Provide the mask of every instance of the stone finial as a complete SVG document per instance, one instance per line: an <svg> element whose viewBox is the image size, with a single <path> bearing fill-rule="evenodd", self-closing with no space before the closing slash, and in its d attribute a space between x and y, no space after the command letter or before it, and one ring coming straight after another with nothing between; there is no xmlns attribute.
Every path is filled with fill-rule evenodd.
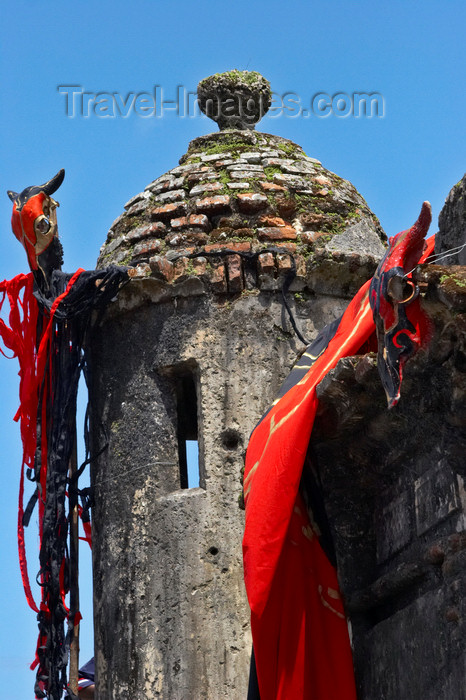
<svg viewBox="0 0 466 700"><path fill-rule="evenodd" d="M228 72L216 74L200 81L197 90L200 108L206 115L217 123L220 130L233 129L252 130L268 110L271 104L272 93L269 82L257 72L233 70Z"/></svg>

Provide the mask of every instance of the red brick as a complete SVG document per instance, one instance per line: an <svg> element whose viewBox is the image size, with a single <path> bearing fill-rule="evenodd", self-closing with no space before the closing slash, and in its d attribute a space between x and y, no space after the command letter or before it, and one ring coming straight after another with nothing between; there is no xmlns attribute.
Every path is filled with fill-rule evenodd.
<svg viewBox="0 0 466 700"><path fill-rule="evenodd" d="M260 183L259 183L263 191L268 192L285 192L286 188L280 185L270 182L261 181Z"/></svg>
<svg viewBox="0 0 466 700"><path fill-rule="evenodd" d="M198 212L202 212L210 214L221 212L230 207L230 197L227 195L219 195L217 196L209 197L201 199L196 201L196 208Z"/></svg>
<svg viewBox="0 0 466 700"><path fill-rule="evenodd" d="M194 186L189 193L190 196L197 196L201 195L205 192L213 192L218 191L223 189L223 183L216 181L211 182L203 183Z"/></svg>
<svg viewBox="0 0 466 700"><path fill-rule="evenodd" d="M205 230L210 230L210 224L209 220L207 216L202 214L189 215L189 226L197 226L201 227Z"/></svg>
<svg viewBox="0 0 466 700"><path fill-rule="evenodd" d="M279 214L283 217L289 218L289 219L294 217L297 208L296 201L292 198L281 196L276 198L276 204Z"/></svg>
<svg viewBox="0 0 466 700"><path fill-rule="evenodd" d="M225 240L226 239L236 236L236 230L230 227L218 227L210 232L210 239L214 241L221 239Z"/></svg>
<svg viewBox="0 0 466 700"><path fill-rule="evenodd" d="M232 250L238 252L245 252L251 250L251 243L247 242L233 242L205 245L205 252L215 252L220 250L227 249Z"/></svg>
<svg viewBox="0 0 466 700"><path fill-rule="evenodd" d="M166 179L168 180L162 181L157 183L156 187L158 191L162 192L166 191L170 189L172 185L172 180L170 179Z"/></svg>
<svg viewBox="0 0 466 700"><path fill-rule="evenodd" d="M187 226L188 224L188 218L185 216L179 218L171 219L170 224L171 228L176 229L182 228Z"/></svg>
<svg viewBox="0 0 466 700"><path fill-rule="evenodd" d="M188 267L189 263L189 258L185 257L180 257L175 260L173 264L174 272L174 281L180 281L181 279L190 276L187 272Z"/></svg>
<svg viewBox="0 0 466 700"><path fill-rule="evenodd" d="M173 264L164 257L159 256L155 256L149 259L149 264L151 269L154 276L160 279L170 282L173 280L174 274Z"/></svg>
<svg viewBox="0 0 466 700"><path fill-rule="evenodd" d="M235 251L242 252L246 252L251 250L251 243L247 242L234 242L230 244L230 248Z"/></svg>
<svg viewBox="0 0 466 700"><path fill-rule="evenodd" d="M244 221L242 217L238 214L234 214L234 215L222 217L217 221L217 228L231 228L236 229L244 227Z"/></svg>
<svg viewBox="0 0 466 700"><path fill-rule="evenodd" d="M161 241L156 239L140 243L135 246L133 252L133 257L138 257L144 255L153 255L160 252L162 245Z"/></svg>
<svg viewBox="0 0 466 700"><path fill-rule="evenodd" d="M305 226L315 230L321 227L323 223L327 221L331 221L331 217L318 213L312 213L301 214L300 219L301 223Z"/></svg>
<svg viewBox="0 0 466 700"><path fill-rule="evenodd" d="M272 157L264 159L263 163L265 167L281 167L284 165L291 165L292 161L291 159L285 158L279 158Z"/></svg>
<svg viewBox="0 0 466 700"><path fill-rule="evenodd" d="M294 254L296 252L297 248L297 247L296 243L290 242L277 242L275 245L280 248Z"/></svg>
<svg viewBox="0 0 466 700"><path fill-rule="evenodd" d="M206 273L207 265L207 259L203 257L192 258L192 264L196 275L202 275Z"/></svg>
<svg viewBox="0 0 466 700"><path fill-rule="evenodd" d="M181 216L186 214L186 204L183 202L174 202L176 203L171 203L158 207L153 208L151 212L151 217L156 218L167 219L168 218Z"/></svg>
<svg viewBox="0 0 466 700"><path fill-rule="evenodd" d="M199 227L205 230L209 230L210 226L209 220L207 216L203 214L199 214L195 215L190 215L188 218L187 216L171 219L170 224L171 228L176 230L177 229L185 228L189 226Z"/></svg>
<svg viewBox="0 0 466 700"><path fill-rule="evenodd" d="M200 180L214 180L217 178L217 174L212 172L208 173L209 168L205 167L201 171L197 171L192 173L188 175L187 180L189 187L196 185Z"/></svg>
<svg viewBox="0 0 466 700"><path fill-rule="evenodd" d="M143 225L130 230L125 236L127 241L130 242L153 236L156 237L163 237L166 232L166 228L165 224L160 221L158 221L151 224Z"/></svg>
<svg viewBox="0 0 466 700"><path fill-rule="evenodd" d="M131 216L138 215L144 212L147 206L147 199L144 199L137 202L130 207L126 212L127 216Z"/></svg>
<svg viewBox="0 0 466 700"><path fill-rule="evenodd" d="M132 279L143 278L147 277L151 275L151 267L146 263L139 263L136 267L128 269L128 276Z"/></svg>
<svg viewBox="0 0 466 700"><path fill-rule="evenodd" d="M231 157L231 152L224 152L221 156L219 153L215 154L202 155L201 157L201 161L204 162L211 163L220 159L226 159Z"/></svg>
<svg viewBox="0 0 466 700"><path fill-rule="evenodd" d="M285 254L277 254L277 264L279 272L288 272L292 267L292 261L290 256Z"/></svg>
<svg viewBox="0 0 466 700"><path fill-rule="evenodd" d="M237 194L238 206L239 210L244 213L254 213L268 206L268 201L266 196L258 193L249 193Z"/></svg>
<svg viewBox="0 0 466 700"><path fill-rule="evenodd" d="M326 177L322 175L319 175L312 179L317 183L317 184L323 187L323 186L327 186L327 187L331 185L331 181Z"/></svg>
<svg viewBox="0 0 466 700"><path fill-rule="evenodd" d="M303 232L298 235L298 240L302 243L306 244L310 244L314 242L324 235L328 235L328 232L322 231L311 231L307 232Z"/></svg>
<svg viewBox="0 0 466 700"><path fill-rule="evenodd" d="M229 292L233 293L237 293L242 291L244 287L243 282L242 267L242 263L240 255L232 255L227 257L228 288Z"/></svg>
<svg viewBox="0 0 466 700"><path fill-rule="evenodd" d="M214 267L210 279L210 283L212 288L214 292L221 293L227 293L227 282L225 268L223 263L222 263Z"/></svg>
<svg viewBox="0 0 466 700"><path fill-rule="evenodd" d="M296 232L292 226L283 226L279 227L267 227L258 229L258 236L260 240L270 241L293 240L297 238Z"/></svg>
<svg viewBox="0 0 466 700"><path fill-rule="evenodd" d="M171 246L175 247L182 246L185 242L186 238L182 232L175 232L177 233L172 233L166 236L166 243Z"/></svg>
<svg viewBox="0 0 466 700"><path fill-rule="evenodd" d="M278 217L268 216L261 216L258 222L261 226L270 227L278 227L285 226L286 222L282 218Z"/></svg>
<svg viewBox="0 0 466 700"><path fill-rule="evenodd" d="M228 188L234 190L248 189L250 186L248 182L244 182L238 181L236 182L231 182L227 183Z"/></svg>
<svg viewBox="0 0 466 700"><path fill-rule="evenodd" d="M269 275L274 273L275 269L275 262L272 253L263 253L258 256L258 270L259 274L267 274Z"/></svg>
<svg viewBox="0 0 466 700"><path fill-rule="evenodd" d="M196 246L203 245L207 242L208 238L207 234L203 232L199 231L189 231L185 233L184 237L187 242L196 245Z"/></svg>

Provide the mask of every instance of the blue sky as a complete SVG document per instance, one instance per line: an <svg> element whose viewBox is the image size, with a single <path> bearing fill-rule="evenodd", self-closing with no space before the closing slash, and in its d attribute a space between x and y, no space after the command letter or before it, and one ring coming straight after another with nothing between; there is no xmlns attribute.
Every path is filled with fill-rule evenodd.
<svg viewBox="0 0 466 700"><path fill-rule="evenodd" d="M192 138L217 129L204 117L183 118L167 111L163 117L142 118L133 112L128 118L66 117L65 98L56 88L61 85L80 85L86 92L152 93L156 84L162 87L165 99L175 99L177 84L193 92L200 78L234 68L256 70L268 78L275 93L294 92L307 104L315 93L379 92L385 100L384 118L294 117L265 118L257 129L292 139L331 170L355 184L390 236L412 225L425 198L433 204L435 233L437 216L451 187L463 176L466 168L464 61L465 6L461 0L371 2L364 0L261 2L190 2L164 3L153 0L78 2L17 0L3 9L1 36L2 84L0 110L1 192L44 182L64 166L66 180L57 194L59 228L65 251L65 269L93 268L108 229L126 201L156 177L176 165ZM0 416L0 469L3 495L1 512L2 550L0 661L3 684L17 700L33 698L33 674L27 669L35 648L36 622L23 597L16 554L16 521L20 455L18 428L11 420L17 408L16 362L0 358L1 405ZM24 251L10 232L11 205L5 194L0 209L2 240L0 280L27 270ZM83 661L92 653L89 584L89 569L84 566L82 589L85 600L82 652ZM36 571L37 547L33 537L30 552L31 573Z"/></svg>

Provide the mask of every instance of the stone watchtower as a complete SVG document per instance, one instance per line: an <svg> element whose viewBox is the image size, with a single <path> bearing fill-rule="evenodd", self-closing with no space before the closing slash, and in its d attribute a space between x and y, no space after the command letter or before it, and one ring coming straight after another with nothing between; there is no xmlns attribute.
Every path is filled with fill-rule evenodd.
<svg viewBox="0 0 466 700"><path fill-rule="evenodd" d="M286 296L302 335L310 341L326 323L340 315L352 294L371 276L383 251L384 232L354 187L322 166L290 140L254 131L254 125L270 105L270 86L259 74L234 71L203 80L198 89L202 109L219 123L220 131L193 140L178 166L160 176L129 201L110 229L98 262L130 265L132 277L94 338L91 388L94 452L98 452L107 437L109 445L94 465L94 589L97 679L100 698L139 700L212 700L246 698L250 651L249 611L243 587L241 549L243 518L240 501L243 458L249 435L304 346L292 329L283 303L282 287L295 265L297 273ZM186 445L191 440L199 443L199 486L189 484Z"/></svg>

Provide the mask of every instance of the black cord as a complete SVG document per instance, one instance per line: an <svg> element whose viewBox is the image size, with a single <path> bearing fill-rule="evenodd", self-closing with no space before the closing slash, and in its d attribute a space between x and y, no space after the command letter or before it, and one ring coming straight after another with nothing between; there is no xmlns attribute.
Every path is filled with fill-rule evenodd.
<svg viewBox="0 0 466 700"><path fill-rule="evenodd" d="M293 254L276 246L271 246L254 252L246 251L236 251L232 249L225 248L217 251L201 251L194 253L182 253L171 259L174 260L184 257L191 259L201 257L227 257L233 255L237 255L249 263L256 263L259 256L264 253L281 254L285 254L289 256L292 264L291 269L287 272L282 285L281 291L283 303L287 312L291 325L297 337L304 345L308 345L309 343L298 329L294 316L287 299L287 295L290 287L297 274L296 262Z"/></svg>

